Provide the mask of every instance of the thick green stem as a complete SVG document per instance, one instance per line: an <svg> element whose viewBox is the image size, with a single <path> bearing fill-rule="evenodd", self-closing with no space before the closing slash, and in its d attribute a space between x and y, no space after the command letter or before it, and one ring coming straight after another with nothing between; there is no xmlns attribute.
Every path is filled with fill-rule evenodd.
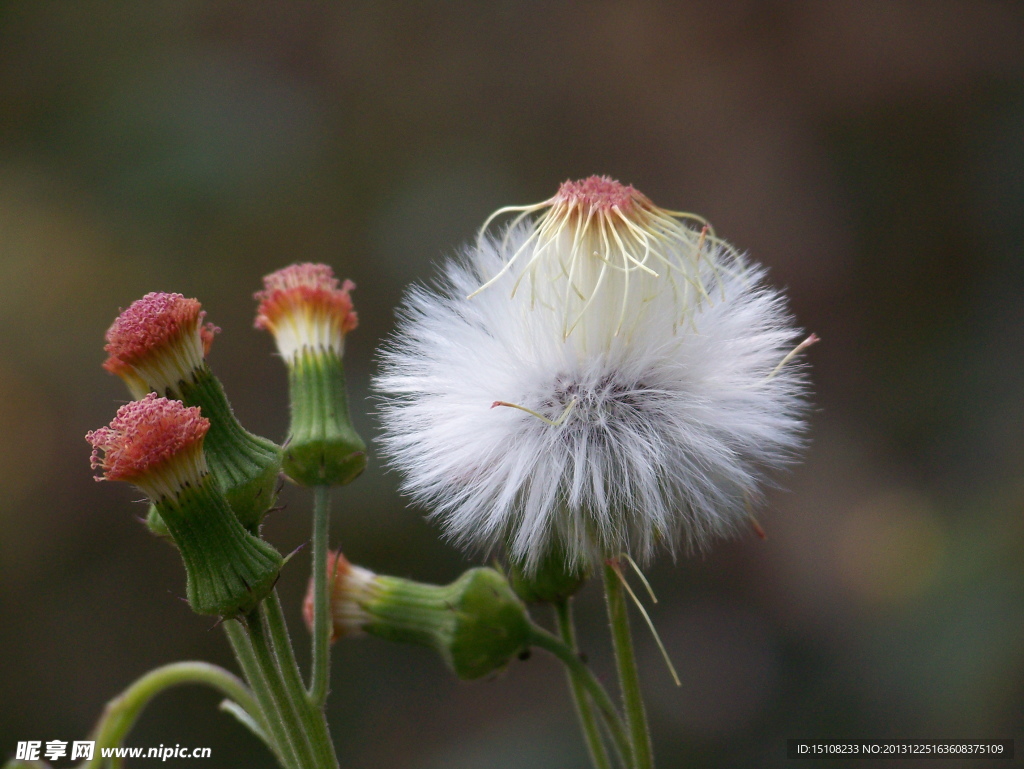
<svg viewBox="0 0 1024 769"><path fill-rule="evenodd" d="M94 731L96 744L93 758L85 765L86 769L97 769L103 762L102 749L116 747L120 745L137 720L143 710L155 696L170 687L190 683L211 686L239 705L245 712L258 719L260 711L252 694L242 681L229 672L217 666L203 662L180 662L166 665L151 671L136 681L117 697L108 703L101 718Z"/></svg>
<svg viewBox="0 0 1024 769"><path fill-rule="evenodd" d="M635 769L653 769L653 755L632 640L621 574L615 564L605 564L604 569L604 580L607 608L624 708L633 748Z"/></svg>
<svg viewBox="0 0 1024 769"><path fill-rule="evenodd" d="M223 623L224 629L241 668L261 709L258 713L258 721L263 728L266 736L271 742L270 746L281 764L288 769L298 766L298 759L289 741L281 719L276 714L276 707L270 687L257 660L247 633L241 623L236 620L228 620Z"/></svg>
<svg viewBox="0 0 1024 769"><path fill-rule="evenodd" d="M285 743L288 749L296 758L296 767L300 769L319 769L313 758L313 750L307 735L301 715L287 689L272 645L260 612L254 612L247 616L247 628L255 658L263 678L267 683L274 710L267 714L269 719L278 719L285 736Z"/></svg>
<svg viewBox="0 0 1024 769"><path fill-rule="evenodd" d="M571 669L567 669L567 675L581 727L593 765L597 769L610 769L610 763L584 682ZM575 630L570 599L564 598L554 604L556 615L557 629L562 640L574 653L578 653L575 636Z"/></svg>
<svg viewBox="0 0 1024 769"><path fill-rule="evenodd" d="M330 488L325 485L315 486L314 518L312 542L312 574L314 615L312 634L312 665L309 695L315 706L322 708L325 704L329 688L331 619L328 586L327 561L330 509Z"/></svg>
<svg viewBox="0 0 1024 769"><path fill-rule="evenodd" d="M534 624L531 628L530 644L548 651L565 664L576 681L582 685L600 712L616 747L622 764L627 767L632 767L632 749L627 731L608 694L589 668L582 662L577 653L559 638Z"/></svg>
<svg viewBox="0 0 1024 769"><path fill-rule="evenodd" d="M338 764L322 707L313 702L305 689L294 654L278 596L275 590L261 607L277 657L287 695L303 726L305 739L311 747L317 769L336 769Z"/></svg>

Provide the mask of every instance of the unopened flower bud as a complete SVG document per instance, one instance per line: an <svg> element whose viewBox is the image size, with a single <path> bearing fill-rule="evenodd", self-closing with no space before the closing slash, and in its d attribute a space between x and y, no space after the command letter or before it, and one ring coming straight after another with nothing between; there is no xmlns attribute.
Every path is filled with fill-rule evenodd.
<svg viewBox="0 0 1024 769"><path fill-rule="evenodd" d="M97 480L127 481L138 487L150 498L179 549L187 572L187 598L194 611L200 614L230 617L250 612L274 587L283 559L271 545L246 531L232 512L220 488L211 478L203 451L203 442L211 423L200 414L200 409L150 394L120 408L110 426L90 432L85 436L93 447L92 467L103 471Z"/></svg>
<svg viewBox="0 0 1024 769"><path fill-rule="evenodd" d="M151 293L131 304L113 323L106 335L108 358L103 367L122 378L135 398L143 398L149 391L184 402L186 406L198 406L211 425L204 446L211 471L241 523L254 532L275 500L276 481L281 465L281 449L272 442L246 431L236 419L220 383L204 360L218 329L210 324L203 324L204 313L199 302L179 294ZM152 510L148 520L155 521Z"/></svg>
<svg viewBox="0 0 1024 769"><path fill-rule="evenodd" d="M366 465L365 445L351 424L342 362L345 337L358 324L349 293L356 287L347 280L341 286L328 265L304 263L287 267L264 277L264 289L254 296L260 302L255 327L270 331L274 336L278 350L288 367L291 403L291 426L285 447L284 468L287 475L299 484L310 486L348 483L360 474Z"/></svg>
<svg viewBox="0 0 1024 769"><path fill-rule="evenodd" d="M329 585L333 640L363 632L391 640L434 648L460 679L472 680L505 667L509 661L527 649L530 637L530 625L524 604L517 598L502 575L492 568L472 568L448 586L437 586L381 575L351 564L339 553L328 557ZM312 584L304 608L307 625L312 626Z"/></svg>
<svg viewBox="0 0 1024 769"><path fill-rule="evenodd" d="M510 558L508 566L508 575L510 583L517 595L527 603L557 603L568 599L580 590L589 576L589 570L586 564L572 564L568 562L563 548L554 548L541 558L534 570L529 569L522 563Z"/></svg>

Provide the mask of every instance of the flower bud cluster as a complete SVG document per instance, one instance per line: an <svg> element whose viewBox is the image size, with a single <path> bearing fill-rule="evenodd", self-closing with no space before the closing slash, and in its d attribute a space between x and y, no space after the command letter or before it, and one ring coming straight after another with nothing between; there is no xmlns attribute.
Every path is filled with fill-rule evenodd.
<svg viewBox="0 0 1024 769"><path fill-rule="evenodd" d="M216 327L203 323L204 313L199 302L179 294L151 293L130 305L114 322L107 333L105 368L123 379L134 397L139 398L152 391L200 408L211 424L205 447L211 470L243 526L256 531L264 515L274 505L277 478L281 465L281 449L272 442L248 432L236 419L222 387L208 366L205 357L211 347ZM157 514L151 510L149 517L150 528L159 532L164 528Z"/></svg>
<svg viewBox="0 0 1024 769"><path fill-rule="evenodd" d="M277 480L285 458L287 472L296 480L320 483L346 482L365 466L365 446L350 426L341 360L344 334L356 326L348 281L340 288L326 265L299 265L268 276L257 325L279 334L291 370L293 423L287 456L277 444L246 431L235 417L221 385L209 368L206 358L218 329L207 322L199 301L174 293L150 293L133 303L117 317L107 333L105 369L121 377L136 400L122 407L111 424L86 435L93 447L92 466L102 472L98 480L128 481L142 490L152 502L147 524L178 547L187 573L187 599L197 613L230 617L250 613L274 586L283 563L281 555L259 536L260 521L275 501Z"/></svg>

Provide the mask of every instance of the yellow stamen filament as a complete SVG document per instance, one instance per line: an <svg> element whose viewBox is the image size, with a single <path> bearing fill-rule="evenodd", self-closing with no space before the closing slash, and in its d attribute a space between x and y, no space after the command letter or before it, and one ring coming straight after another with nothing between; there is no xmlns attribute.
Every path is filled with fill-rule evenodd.
<svg viewBox="0 0 1024 769"><path fill-rule="evenodd" d="M804 350L821 340L817 335L813 333L791 350L780 362L766 378L768 380L774 378L783 367Z"/></svg>
<svg viewBox="0 0 1024 769"><path fill-rule="evenodd" d="M518 404L502 401L494 401L490 407L493 408L500 406L515 408L531 415L539 419L552 427L557 427L564 423L572 409L576 406L578 399L574 398L566 407L560 416L555 420L551 420L538 412Z"/></svg>
<svg viewBox="0 0 1024 769"><path fill-rule="evenodd" d="M614 571L629 595L634 602L645 621L658 647L673 680L678 687L682 685L675 668L661 639L648 613L631 587L622 572L620 564L616 561L612 561L610 565Z"/></svg>
<svg viewBox="0 0 1024 769"><path fill-rule="evenodd" d="M554 199L527 206L509 206L501 208L490 215L485 221L478 234L478 247L482 246L483 237L491 223L498 217L506 213L520 212L509 226L502 240L502 250L506 249L509 236L524 219L532 213L543 209L553 204ZM533 231L527 239L506 263L498 273L475 291L468 295L466 299L471 299L492 285L506 273L532 240L536 239L540 233L540 228Z"/></svg>
<svg viewBox="0 0 1024 769"><path fill-rule="evenodd" d="M724 276L734 276L743 271L743 260L734 248L717 238L708 222L696 214L660 209L631 188L622 188L623 199L609 201L563 191L548 200L529 205L503 207L489 216L478 234L478 247L482 247L487 231L502 215L515 214L501 237L501 250L507 254L510 238L523 221L538 213L534 225L496 273L466 297L471 299L492 286L518 266L510 293L514 298L527 278L530 285L530 307L559 305L564 339L569 337L587 316L598 311L594 299L612 289L616 295L612 337L629 330L630 312L654 299L659 290L650 281L667 280L679 313L673 320L673 327L694 319L694 310L703 302L710 302L709 287L716 283L724 296ZM565 286L558 286L554 297L541 289L543 281L551 284L564 280ZM631 273L638 272L648 280L638 282ZM684 222L699 224L699 229Z"/></svg>
<svg viewBox="0 0 1024 769"><path fill-rule="evenodd" d="M653 603L657 604L658 601L650 584L646 577L633 558L629 554L624 552L620 555L627 560L633 568L639 578L650 596Z"/></svg>

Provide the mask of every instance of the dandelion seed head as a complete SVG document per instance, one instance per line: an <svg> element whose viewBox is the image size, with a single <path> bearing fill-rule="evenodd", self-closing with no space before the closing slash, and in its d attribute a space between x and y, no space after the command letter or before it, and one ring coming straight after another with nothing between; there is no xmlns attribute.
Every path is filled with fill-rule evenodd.
<svg viewBox="0 0 1024 769"><path fill-rule="evenodd" d="M530 569L556 547L571 565L590 563L625 552L643 562L660 547L674 552L678 545L700 546L746 522L748 500L758 498L771 470L792 462L801 445L805 382L799 365L778 366L797 338L783 296L766 284L764 270L747 262L731 247L685 224L686 218L659 209L634 189L602 176L564 184L554 197L540 206L524 207L505 233L484 236L447 268L437 289L413 287L404 302L398 331L384 353L382 371L374 385L386 396L381 409L385 450L403 475L403 490L432 511L452 540L486 552L501 547ZM517 408L490 408L496 401Z"/></svg>

